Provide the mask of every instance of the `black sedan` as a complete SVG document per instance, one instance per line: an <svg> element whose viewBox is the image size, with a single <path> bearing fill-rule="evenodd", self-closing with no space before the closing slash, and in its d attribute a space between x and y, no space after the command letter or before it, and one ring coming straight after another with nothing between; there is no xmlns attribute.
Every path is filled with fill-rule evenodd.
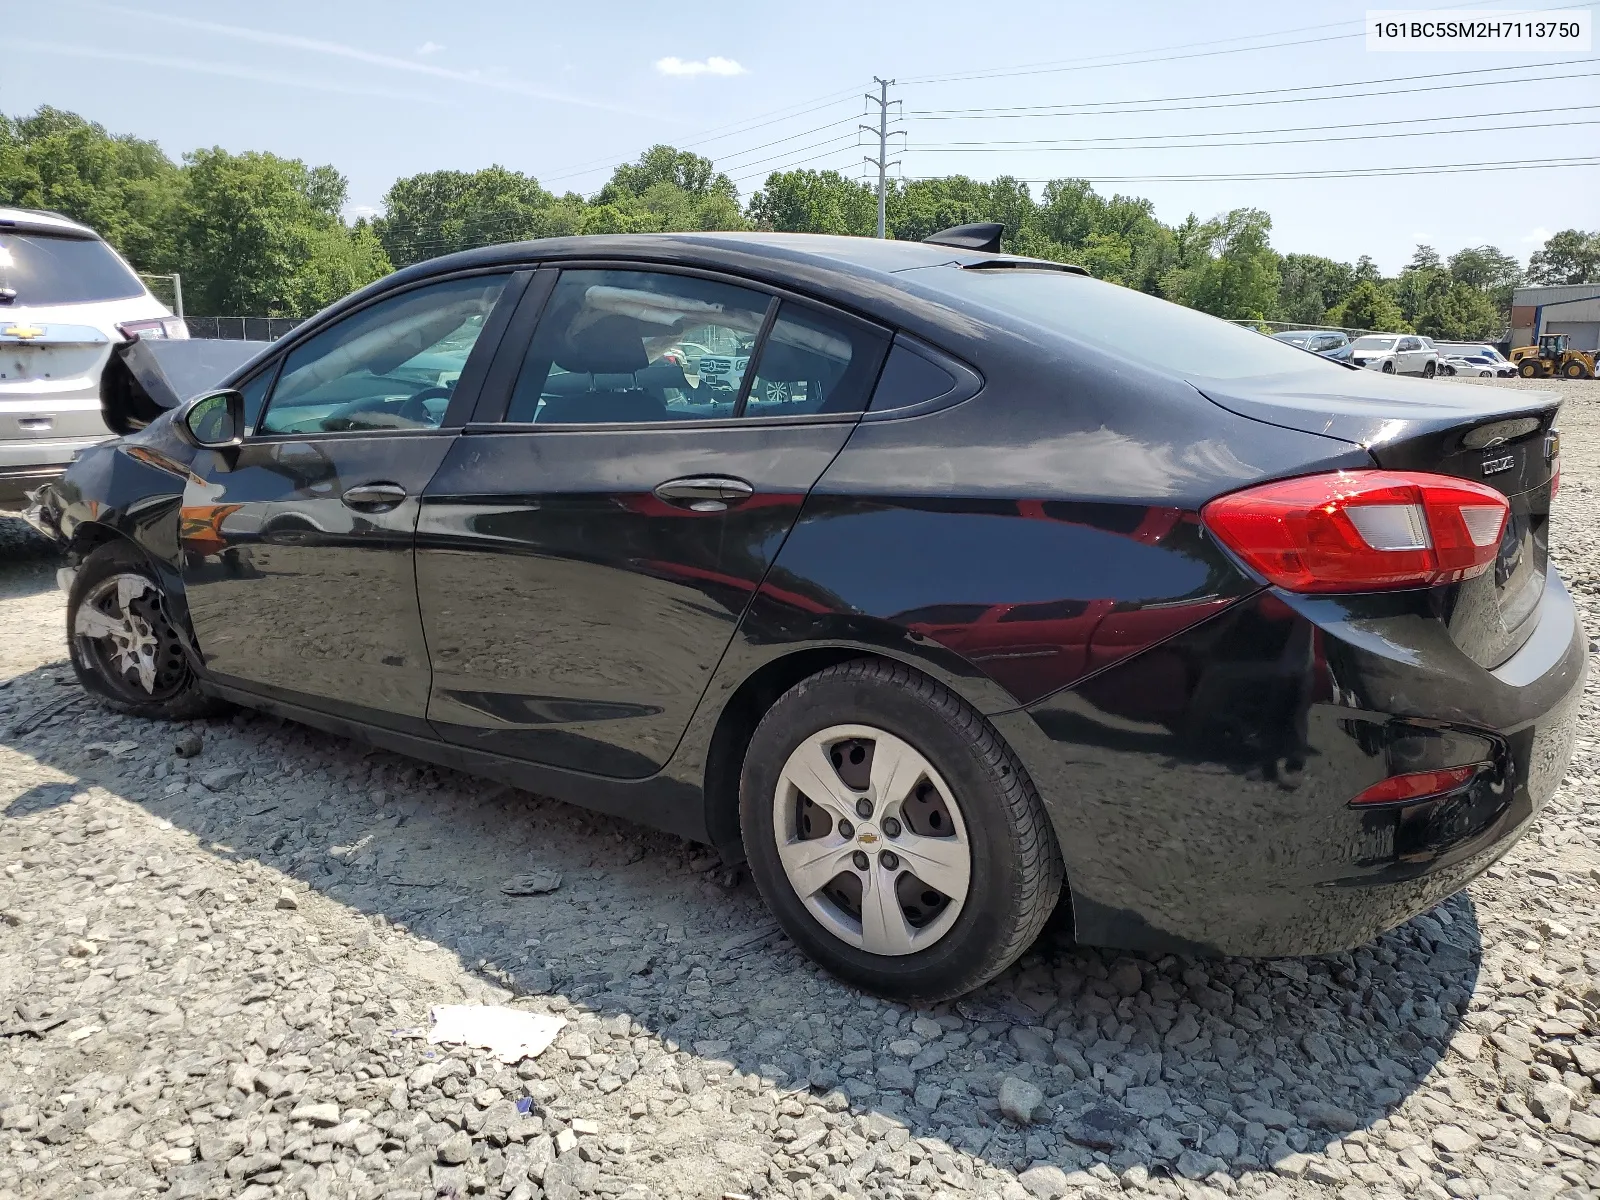
<svg viewBox="0 0 1600 1200"><path fill-rule="evenodd" d="M864 988L913 1001L950 997L980 985L1020 956L1058 905L1084 944L1280 956L1343 950L1433 906L1506 852L1563 777L1587 661L1585 636L1546 549L1559 468L1555 397L1359 374L1253 332L960 234L929 244L798 235L688 234L576 238L482 248L408 268L332 306L202 396L82 458L39 498L34 518L69 548L71 658L84 686L114 709L184 719L238 703L681 833L743 860L786 932L819 961Z"/></svg>

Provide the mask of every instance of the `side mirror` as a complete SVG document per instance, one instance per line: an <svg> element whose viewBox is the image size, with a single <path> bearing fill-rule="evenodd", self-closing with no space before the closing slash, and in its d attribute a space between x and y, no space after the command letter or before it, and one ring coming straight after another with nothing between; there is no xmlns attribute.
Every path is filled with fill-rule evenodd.
<svg viewBox="0 0 1600 1200"><path fill-rule="evenodd" d="M233 389L224 389L199 395L184 403L174 416L174 429L182 439L199 448L219 450L237 447L242 443L245 423L243 394Z"/></svg>

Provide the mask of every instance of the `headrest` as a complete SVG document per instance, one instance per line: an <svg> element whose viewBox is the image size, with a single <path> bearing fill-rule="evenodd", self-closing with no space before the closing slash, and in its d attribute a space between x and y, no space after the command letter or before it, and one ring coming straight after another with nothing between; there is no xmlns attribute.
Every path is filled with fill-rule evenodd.
<svg viewBox="0 0 1600 1200"><path fill-rule="evenodd" d="M617 315L607 315L599 318L566 338L556 355L557 364L569 371L597 374L631 374L646 367L648 362L637 320Z"/></svg>
<svg viewBox="0 0 1600 1200"><path fill-rule="evenodd" d="M690 391L691 389L680 365L670 358L662 357L636 373L635 378L639 386L662 388L670 388L682 391Z"/></svg>

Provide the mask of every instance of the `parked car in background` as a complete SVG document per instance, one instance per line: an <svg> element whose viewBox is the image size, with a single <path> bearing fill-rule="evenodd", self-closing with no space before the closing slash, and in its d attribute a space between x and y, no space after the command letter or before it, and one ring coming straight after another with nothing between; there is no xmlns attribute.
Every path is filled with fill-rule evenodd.
<svg viewBox="0 0 1600 1200"><path fill-rule="evenodd" d="M1353 342L1350 361L1356 366L1388 374L1407 374L1431 378L1438 374L1440 355L1418 335L1374 334L1361 336Z"/></svg>
<svg viewBox="0 0 1600 1200"><path fill-rule="evenodd" d="M1348 361L1351 356L1351 340L1343 332L1319 330L1300 331L1285 331L1271 335L1276 339L1337 361Z"/></svg>
<svg viewBox="0 0 1600 1200"><path fill-rule="evenodd" d="M954 246L800 234L700 233L567 238L486 247L411 266L333 305L203 394L118 442L92 448L41 495L31 518L68 553L66 639L81 686L117 712L188 719L228 700L668 829L743 860L787 935L843 979L904 1001L936 1001L979 987L1021 956L1055 910L1083 943L1156 952L1292 955L1344 951L1436 905L1504 854L1562 780L1573 743L1590 643L1548 550L1558 395L1438 384L1421 405L1409 383L1355 370L1061 264ZM700 345L746 344L738 388L709 402L666 352L690 337ZM419 393L410 373L447 346L454 380Z"/></svg>
<svg viewBox="0 0 1600 1200"><path fill-rule="evenodd" d="M102 418L100 379L113 345L132 337L187 338L187 327L154 297L125 261L91 229L52 212L0 207L0 510L23 508L27 492L60 475L78 451L111 435Z"/></svg>
<svg viewBox="0 0 1600 1200"><path fill-rule="evenodd" d="M1454 374L1461 375L1483 376L1486 370L1491 377L1513 377L1518 373L1515 365L1509 362L1494 346L1482 343L1438 342L1435 349L1455 367Z"/></svg>

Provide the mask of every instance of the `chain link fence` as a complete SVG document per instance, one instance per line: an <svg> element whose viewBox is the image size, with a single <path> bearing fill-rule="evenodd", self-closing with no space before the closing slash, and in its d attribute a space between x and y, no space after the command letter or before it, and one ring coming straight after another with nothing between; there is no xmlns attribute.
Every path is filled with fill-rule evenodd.
<svg viewBox="0 0 1600 1200"><path fill-rule="evenodd" d="M191 338L204 339L233 339L259 341L276 341L303 322L304 318L238 316L204 316L186 315L184 319Z"/></svg>

